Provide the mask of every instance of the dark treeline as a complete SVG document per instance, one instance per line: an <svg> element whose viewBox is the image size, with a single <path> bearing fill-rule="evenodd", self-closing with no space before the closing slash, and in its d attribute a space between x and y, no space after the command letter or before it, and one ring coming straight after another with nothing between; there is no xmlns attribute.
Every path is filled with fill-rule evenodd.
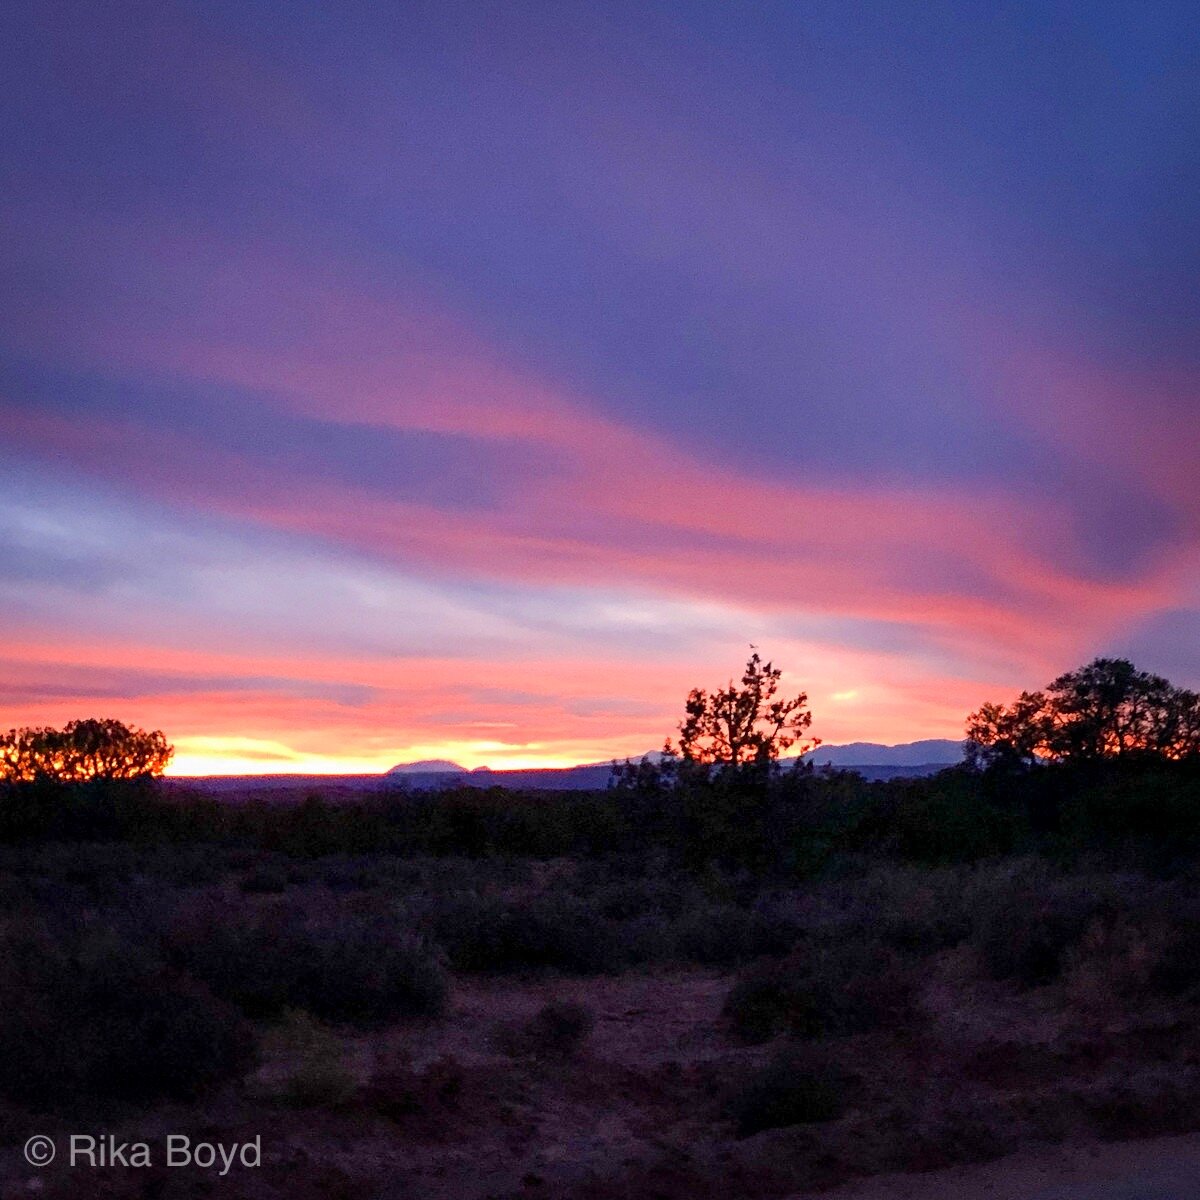
<svg viewBox="0 0 1200 1200"><path fill-rule="evenodd" d="M196 795L166 794L155 781L117 781L8 783L0 793L0 838L4 841L131 841L146 844L204 842L310 857L377 852L469 857L592 857L660 850L697 869L710 864L782 877L808 876L841 853L869 853L916 863L968 862L1014 852L1188 855L1200 848L1200 761L1141 760L1051 764L1023 772L956 767L926 778L871 783L850 772L799 771L763 778L723 774L667 784L651 772L603 792L521 792L462 788L419 795L385 793L347 802L313 795L300 804L227 803Z"/></svg>

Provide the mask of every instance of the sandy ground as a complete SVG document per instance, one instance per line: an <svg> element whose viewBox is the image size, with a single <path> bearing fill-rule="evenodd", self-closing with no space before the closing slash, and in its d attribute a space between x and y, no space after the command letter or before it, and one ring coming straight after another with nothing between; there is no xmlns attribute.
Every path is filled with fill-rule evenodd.
<svg viewBox="0 0 1200 1200"><path fill-rule="evenodd" d="M930 1173L881 1176L831 1191L797 1194L788 1200L906 1200L1193 1200L1200 1197L1200 1134L1098 1145L1064 1146L1021 1152L983 1166L957 1167Z"/></svg>
<svg viewBox="0 0 1200 1200"><path fill-rule="evenodd" d="M1045 1050L1022 1057L1022 1049L1060 1035L1053 1008L1032 997L965 987L965 1008L934 978L928 996L933 1026L909 1046L883 1035L844 1040L837 1048L862 1075L881 1075L870 1094L914 1101L895 1108L855 1106L839 1122L774 1129L739 1140L722 1106L728 1082L773 1053L772 1046L745 1047L732 1042L720 1018L731 977L715 970L687 969L584 979L459 979L448 1015L436 1021L403 1023L371 1033L342 1031L339 1039L359 1088L349 1103L296 1110L233 1088L198 1109L172 1105L124 1123L119 1135L154 1140L175 1129L228 1140L262 1136L264 1168L219 1181L113 1170L105 1179L57 1168L34 1175L20 1158L20 1139L0 1150L0 1199L71 1200L84 1195L111 1200L193 1200L205 1196L242 1200L744 1200L1191 1200L1200 1200L1200 1134L1119 1142L1089 1142L1094 1126L1072 1121L1063 1063ZM1011 1088L1065 1116L1059 1145L1038 1144L990 1163L906 1174L873 1174L1004 1152L1020 1141L978 1136L972 1123L939 1123L965 1099L1003 1106ZM533 1056L506 1048L503 1032L524 1023L549 999L581 1001L596 1018L593 1031L573 1057ZM1138 1057L1101 1065L1127 1084ZM293 1062L269 1059L256 1079L267 1084ZM1192 1092L1166 1093L1161 1102L1186 1115ZM984 1127L1004 1129L1003 1112L984 1106ZM792 1190L838 1182L860 1173L864 1179L821 1192ZM929 1052L949 1053L938 1076ZM961 1066L987 1066L983 1083ZM1162 1067L1169 1075L1185 1069L1172 1059ZM60 1135L69 1127L61 1121L45 1131Z"/></svg>

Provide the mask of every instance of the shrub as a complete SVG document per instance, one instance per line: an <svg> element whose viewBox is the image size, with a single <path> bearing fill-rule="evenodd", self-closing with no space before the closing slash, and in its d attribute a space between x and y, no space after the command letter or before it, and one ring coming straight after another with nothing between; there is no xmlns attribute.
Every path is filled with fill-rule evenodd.
<svg viewBox="0 0 1200 1200"><path fill-rule="evenodd" d="M178 962L213 990L254 1016L276 1016L286 1008L305 1008L322 1019L370 1023L395 1017L436 1015L444 1009L449 986L440 965L423 942L383 917L339 914L309 921L298 910L277 906L260 914L250 914L216 903L175 926L171 939Z"/></svg>
<svg viewBox="0 0 1200 1200"><path fill-rule="evenodd" d="M922 1172L942 1169L955 1164L992 1161L1016 1150L1019 1126L1015 1129L1013 1115L1003 1107L966 1097L935 1096L916 1098L915 1111L905 1112L902 1164L905 1170ZM1061 1115L1061 1107L1059 1113L1049 1117L1049 1128L1042 1132L1054 1132L1054 1116Z"/></svg>
<svg viewBox="0 0 1200 1200"><path fill-rule="evenodd" d="M950 771L927 781L897 781L889 786L895 791L895 806L890 810L889 848L902 859L925 864L972 862L1010 852L1017 837L1018 825L1012 814L995 807L978 794L976 778L964 772Z"/></svg>
<svg viewBox="0 0 1200 1200"><path fill-rule="evenodd" d="M466 1077L462 1067L453 1056L442 1056L419 1071L404 1063L392 1064L374 1073L363 1093L363 1102L370 1109L391 1120L399 1122L411 1117L423 1117L437 1124L439 1120L458 1108Z"/></svg>
<svg viewBox="0 0 1200 1200"><path fill-rule="evenodd" d="M750 1076L729 1102L728 1110L736 1125L738 1137L746 1137L763 1130L835 1120L843 1112L845 1083L827 1068L817 1065L793 1049L787 1049L774 1056L768 1063Z"/></svg>
<svg viewBox="0 0 1200 1200"><path fill-rule="evenodd" d="M684 887L676 881L674 885L657 877L649 879L620 879L611 883L607 877L602 877L590 894L601 915L609 920L624 921L650 916L676 915L680 911L684 897ZM597 873L595 868L586 874L594 878Z"/></svg>
<svg viewBox="0 0 1200 1200"><path fill-rule="evenodd" d="M176 887L209 885L217 883L228 873L230 866L226 855L216 851L214 847L201 844L185 845L154 845L142 847L137 868L148 876L162 883Z"/></svg>
<svg viewBox="0 0 1200 1200"><path fill-rule="evenodd" d="M276 1017L287 1007L301 1007L295 997L302 946L278 909L268 910L257 917L222 900L206 897L176 922L169 935L171 957L184 969L252 1017Z"/></svg>
<svg viewBox="0 0 1200 1200"><path fill-rule="evenodd" d="M795 942L797 934L793 925L762 912L726 905L705 904L685 911L670 926L678 954L682 959L708 965L727 965L743 962L766 955L786 953Z"/></svg>
<svg viewBox="0 0 1200 1200"><path fill-rule="evenodd" d="M254 1058L251 1032L236 1010L191 981L170 972L154 954L119 940L111 930L101 929L80 937L57 935L43 929L9 936L0 956L0 999L5 1015L0 1027L0 1091L18 1102L61 1108L95 1097L147 1102L162 1099L192 1099L212 1084L242 1075Z"/></svg>
<svg viewBox="0 0 1200 1200"><path fill-rule="evenodd" d="M1158 1135L1191 1132L1196 1128L1195 1112L1200 1096L1200 1070L1195 1065L1152 1063L1124 1067L1117 1072L1106 1074L1078 1093L1077 1100L1091 1126L1104 1139L1149 1137Z"/></svg>
<svg viewBox="0 0 1200 1200"><path fill-rule="evenodd" d="M535 1046L548 1053L565 1055L576 1051L590 1033L595 1023L594 1015L586 1006L576 1002L556 1000L545 1004L530 1021L528 1029L531 1040Z"/></svg>
<svg viewBox="0 0 1200 1200"><path fill-rule="evenodd" d="M541 1057L566 1057L576 1052L590 1033L594 1025L594 1015L584 1004L563 1000L553 1000L546 1004L532 1017L522 1023L502 1025L497 1031L497 1040L504 1051L512 1055L529 1055Z"/></svg>
<svg viewBox="0 0 1200 1200"><path fill-rule="evenodd" d="M330 1107L344 1104L354 1092L357 1081L346 1062L341 1043L336 1034L301 1010L288 1010L279 1029L272 1032L270 1040L273 1049L289 1058L289 1069L282 1078L278 1094L284 1103L298 1107Z"/></svg>
<svg viewBox="0 0 1200 1200"><path fill-rule="evenodd" d="M974 944L989 975L996 980L1013 979L1027 988L1049 983L1058 977L1067 951L1081 936L1086 926L1087 914L1055 908L1054 902L1035 901L1030 909L1014 916L1011 925L997 912L979 928Z"/></svg>
<svg viewBox="0 0 1200 1200"><path fill-rule="evenodd" d="M759 965L737 981L727 998L723 1013L737 1037L749 1042L762 1042L782 1032L807 1038L860 1033L879 1028L898 1028L910 1025L917 1015L917 980L915 968L891 948L876 942L844 942L807 947L780 961Z"/></svg>
<svg viewBox="0 0 1200 1200"><path fill-rule="evenodd" d="M396 1016L433 1016L444 1010L448 993L447 977L424 942L410 933L395 930L378 918L344 918L336 922L306 930L307 952L312 956L299 972L299 990L304 1002L315 1014L330 1020L377 1021Z"/></svg>
<svg viewBox="0 0 1200 1200"><path fill-rule="evenodd" d="M1115 1001L1124 1004L1144 999L1152 989L1168 953L1160 930L1146 928L1122 915L1112 923L1093 921L1078 944L1067 953L1064 971L1064 992L1072 1007L1084 1010L1108 1009ZM1189 967L1193 977L1200 977L1200 967L1193 964Z"/></svg>
<svg viewBox="0 0 1200 1200"><path fill-rule="evenodd" d="M330 890L343 893L373 889L380 885L380 874L375 867L360 860L334 859L322 864L321 879Z"/></svg>
<svg viewBox="0 0 1200 1200"><path fill-rule="evenodd" d="M727 997L722 1014L740 1040L755 1044L769 1040L794 1023L795 998L792 994L791 982L778 966L756 968L736 982Z"/></svg>
<svg viewBox="0 0 1200 1200"><path fill-rule="evenodd" d="M929 953L957 944L969 935L971 927L962 903L964 872L961 868L921 868L878 865L862 876L825 882L800 898L791 921L825 939L878 939L902 951Z"/></svg>
<svg viewBox="0 0 1200 1200"><path fill-rule="evenodd" d="M967 900L973 916L971 942L987 974L995 980L1012 980L1028 988L1053 982L1061 974L1069 950L1080 942L1092 921L1110 916L1131 898L1121 894L1121 880L1114 878L1054 877L1045 863L1025 861L978 878Z"/></svg>
<svg viewBox="0 0 1200 1200"><path fill-rule="evenodd" d="M1191 904L1179 910L1166 913L1155 931L1157 952L1149 971L1149 984L1153 990L1171 996L1184 996L1194 999L1200 986L1200 915Z"/></svg>
<svg viewBox="0 0 1200 1200"><path fill-rule="evenodd" d="M81 843L51 843L26 851L12 865L26 878L33 896L40 904L52 899L55 893L60 897L72 896L79 906L108 905L119 899L138 873L136 855L132 847L118 843Z"/></svg>
<svg viewBox="0 0 1200 1200"><path fill-rule="evenodd" d="M595 974L616 968L621 958L614 929L589 904L567 895L539 897L528 902L513 902L466 893L437 904L426 916L434 938L444 947L453 966L462 971L503 972L537 969L551 969L582 974Z"/></svg>

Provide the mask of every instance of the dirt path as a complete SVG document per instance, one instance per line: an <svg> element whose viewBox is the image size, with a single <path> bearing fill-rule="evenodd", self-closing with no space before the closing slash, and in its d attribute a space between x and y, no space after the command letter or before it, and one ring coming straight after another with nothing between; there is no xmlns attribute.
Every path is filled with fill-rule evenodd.
<svg viewBox="0 0 1200 1200"><path fill-rule="evenodd" d="M1064 1146L1021 1152L983 1166L954 1168L930 1173L883 1176L819 1194L796 1195L790 1200L1200 1200L1200 1133L1138 1141L1081 1146Z"/></svg>

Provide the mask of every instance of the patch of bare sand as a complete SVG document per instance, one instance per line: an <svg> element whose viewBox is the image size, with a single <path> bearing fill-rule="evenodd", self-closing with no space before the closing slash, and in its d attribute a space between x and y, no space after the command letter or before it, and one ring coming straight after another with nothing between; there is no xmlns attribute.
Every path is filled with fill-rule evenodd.
<svg viewBox="0 0 1200 1200"><path fill-rule="evenodd" d="M796 1193L788 1200L1197 1200L1200 1196L1200 1133L1116 1143L1065 1145L1024 1150L985 1165L954 1167L928 1173L883 1175L819 1193Z"/></svg>
<svg viewBox="0 0 1200 1200"><path fill-rule="evenodd" d="M730 986L730 975L713 972L685 970L581 979L517 980L513 981L456 979L453 1008L432 1039L425 1035L414 1039L413 1052L416 1063L450 1053L466 1062L495 1056L489 1034L498 1023L529 1018L552 999L583 1003L596 1018L588 1044L592 1054L606 1061L636 1068L668 1062L689 1063L730 1056L730 1046L719 1030L720 1012Z"/></svg>
<svg viewBox="0 0 1200 1200"><path fill-rule="evenodd" d="M731 979L714 971L668 970L608 978L457 979L451 1010L439 1021L399 1027L362 1040L363 1067L371 1057L407 1062L416 1071L426 1071L449 1059L464 1072L463 1091L440 1136L421 1136L414 1120L406 1119L382 1142L359 1146L354 1171L403 1177L429 1199L574 1191L586 1179L609 1179L613 1171L663 1159L689 1159L691 1146L710 1144L722 1122L714 1079L729 1061L763 1056L766 1050L731 1047L720 1029L720 1013ZM551 1000L583 1003L596 1020L582 1050L572 1058L510 1056L495 1035L503 1025L524 1023Z"/></svg>

